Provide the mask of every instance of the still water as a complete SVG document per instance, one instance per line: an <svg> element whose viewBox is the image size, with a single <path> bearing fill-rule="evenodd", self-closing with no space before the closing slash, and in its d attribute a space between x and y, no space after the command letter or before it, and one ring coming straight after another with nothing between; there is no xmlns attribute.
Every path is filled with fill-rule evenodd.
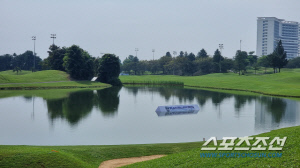
<svg viewBox="0 0 300 168"><path fill-rule="evenodd" d="M288 99L262 96L248 96L231 94L212 91L165 87L113 87L99 90L82 90L61 94L66 90L45 90L43 96L31 91L17 95L17 91L5 92L8 96L3 96L4 92L0 92L0 133L0 145L94 145L127 144L166 143L201 141L215 135L219 139L230 136L248 136L284 127L300 125L300 102ZM155 111L158 106L165 105L184 105L187 104L199 104L200 112L194 114L158 116ZM56 93L61 96L53 97Z"/></svg>

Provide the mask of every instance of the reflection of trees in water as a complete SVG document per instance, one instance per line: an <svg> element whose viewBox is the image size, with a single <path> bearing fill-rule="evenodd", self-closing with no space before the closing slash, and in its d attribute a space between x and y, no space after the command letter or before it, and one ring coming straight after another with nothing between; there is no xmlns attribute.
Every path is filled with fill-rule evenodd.
<svg viewBox="0 0 300 168"><path fill-rule="evenodd" d="M258 99L262 104L266 105L267 111L267 112L271 113L274 118L276 123L279 123L284 115L286 110L287 104L283 99L274 97L261 97Z"/></svg>
<svg viewBox="0 0 300 168"><path fill-rule="evenodd" d="M96 95L94 100L95 104L101 111L104 116L111 116L116 114L118 110L119 102L119 92L121 89L121 87L113 87L111 88L97 90L97 95Z"/></svg>
<svg viewBox="0 0 300 168"><path fill-rule="evenodd" d="M235 104L234 105L236 114L239 115L241 109L245 106L247 102L249 103L253 101L257 98L256 96L252 96L238 95L234 95L235 100Z"/></svg>
<svg viewBox="0 0 300 168"><path fill-rule="evenodd" d="M139 91L137 92L145 92L150 93L152 92L159 93L160 96L164 97L167 102L172 96L177 97L180 103L185 102L193 102L195 98L201 106L206 105L204 104L208 101L207 100L211 99L214 105L217 106L224 100L233 96L232 94L229 94L217 92L207 91L205 90L187 89L172 87L138 87ZM136 92L132 94L136 96L137 91L133 89L135 87L125 87L129 92L130 93L134 91Z"/></svg>
<svg viewBox="0 0 300 168"><path fill-rule="evenodd" d="M49 117L53 120L57 118L64 118L72 125L76 124L82 119L86 117L92 110L94 106L98 107L105 116L110 115L117 112L118 107L119 103L119 98L118 94L121 88L108 88L100 90L97 90L97 94L94 94L92 90L88 90L75 92L71 92L67 98L45 100L47 101L47 105Z"/></svg>
<svg viewBox="0 0 300 168"><path fill-rule="evenodd" d="M200 106L204 106L207 101L211 100L214 106L220 108L219 105L225 100L234 97L234 103L235 111L238 116L242 108L248 103L250 103L257 99L258 99L263 103L261 104L266 104L267 108L268 108L268 112L271 112L277 122L279 122L283 116L286 108L286 103L283 99L279 98L269 97L263 97L251 96L241 95L211 91L204 90L188 89L168 87L125 87L129 92L136 96L138 92L141 93L145 92L146 93L159 93L160 96L164 97L167 102L172 96L177 97L180 103L185 102L191 102L196 99Z"/></svg>

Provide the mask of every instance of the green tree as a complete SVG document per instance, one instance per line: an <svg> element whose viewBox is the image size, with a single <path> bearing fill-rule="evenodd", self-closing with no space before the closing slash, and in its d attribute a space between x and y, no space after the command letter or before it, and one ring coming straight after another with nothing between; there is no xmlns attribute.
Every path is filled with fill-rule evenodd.
<svg viewBox="0 0 300 168"><path fill-rule="evenodd" d="M269 67L269 62L267 56L263 56L257 59L259 60L257 61L259 66L261 66L265 68L265 74L266 72L266 68Z"/></svg>
<svg viewBox="0 0 300 168"><path fill-rule="evenodd" d="M165 65L167 65L171 60L172 62L172 57L168 56L164 56L160 58L159 61L160 69L162 69L163 73L164 74L168 73L166 72L167 68L166 70Z"/></svg>
<svg viewBox="0 0 300 168"><path fill-rule="evenodd" d="M276 48L275 49L273 53L276 58L277 56L277 66L279 70L279 74L280 73L280 69L284 67L286 65L287 65L288 62L286 52L285 53L284 48L280 39L279 41Z"/></svg>
<svg viewBox="0 0 300 168"><path fill-rule="evenodd" d="M79 80L87 80L93 77L94 71L93 65L93 61L90 55L85 51L78 46L76 45L72 45L71 47L67 48L67 50L64 59L63 58L64 62L63 65L67 72L70 74L71 78Z"/></svg>
<svg viewBox="0 0 300 168"><path fill-rule="evenodd" d="M49 56L48 57L48 64L52 70L56 70L65 71L65 69L63 65L64 61L63 60L64 57L66 52L66 48L61 48L55 45L51 45L49 48L50 51L48 51Z"/></svg>
<svg viewBox="0 0 300 168"><path fill-rule="evenodd" d="M207 52L204 50L206 49L202 49L198 52L197 57L198 58L199 58L203 59L208 58Z"/></svg>
<svg viewBox="0 0 300 168"><path fill-rule="evenodd" d="M13 72L17 72L17 76L18 74L18 73L22 71L20 67L15 67L13 70Z"/></svg>
<svg viewBox="0 0 300 168"><path fill-rule="evenodd" d="M286 68L300 68L300 57L297 57L289 60L287 66L286 64Z"/></svg>
<svg viewBox="0 0 300 168"><path fill-rule="evenodd" d="M104 83L108 83L114 86L118 86L122 85L122 84L118 77L119 77L120 71L120 65L119 58L113 54L106 54L102 56L99 63L98 73L98 77L97 81L103 82Z"/></svg>
<svg viewBox="0 0 300 168"><path fill-rule="evenodd" d="M240 71L244 70L243 71L247 70L246 69L247 63L247 56L248 56L247 52L238 50L236 53L235 60L234 58L235 65L235 69L238 70L240 76Z"/></svg>
<svg viewBox="0 0 300 168"><path fill-rule="evenodd" d="M213 58L213 62L216 63L220 64L219 65L219 71L215 71L217 72L221 72L221 63L224 59L224 58L221 54L219 50L217 49L214 53ZM216 65L218 64L214 64Z"/></svg>

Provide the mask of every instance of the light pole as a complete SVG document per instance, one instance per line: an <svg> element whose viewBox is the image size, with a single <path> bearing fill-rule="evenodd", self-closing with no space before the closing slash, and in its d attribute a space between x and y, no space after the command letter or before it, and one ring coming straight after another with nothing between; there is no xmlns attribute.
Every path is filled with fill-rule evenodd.
<svg viewBox="0 0 300 168"><path fill-rule="evenodd" d="M240 40L240 52L241 50L241 46L242 40Z"/></svg>
<svg viewBox="0 0 300 168"><path fill-rule="evenodd" d="M175 51L173 51L173 58L174 60L177 55L177 52ZM174 62L173 64L173 76L174 74ZM174 96L173 99L174 101Z"/></svg>
<svg viewBox="0 0 300 168"><path fill-rule="evenodd" d="M32 36L32 40L34 41L34 51L33 56L34 54L34 62L33 60L34 64L33 71L35 71L35 54L36 56L35 51L35 46L36 36Z"/></svg>
<svg viewBox="0 0 300 168"><path fill-rule="evenodd" d="M224 48L223 45L224 44L219 44L220 53L219 62L220 72L221 74L221 59L222 49Z"/></svg>
<svg viewBox="0 0 300 168"><path fill-rule="evenodd" d="M51 38L53 39L53 46L54 44L54 39L56 38L56 34L51 34Z"/></svg>
<svg viewBox="0 0 300 168"><path fill-rule="evenodd" d="M135 48L136 56L137 58L137 52L140 50L137 48Z"/></svg>
<svg viewBox="0 0 300 168"><path fill-rule="evenodd" d="M152 49L153 55L153 61L154 59L154 55L155 49Z"/></svg>

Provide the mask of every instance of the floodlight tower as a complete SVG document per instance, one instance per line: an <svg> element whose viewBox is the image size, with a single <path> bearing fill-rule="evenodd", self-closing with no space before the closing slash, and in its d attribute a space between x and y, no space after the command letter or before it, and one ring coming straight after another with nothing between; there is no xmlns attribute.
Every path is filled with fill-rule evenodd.
<svg viewBox="0 0 300 168"><path fill-rule="evenodd" d="M56 38L56 34L51 34L51 38L53 39L53 46L54 44L54 39Z"/></svg>
<svg viewBox="0 0 300 168"><path fill-rule="evenodd" d="M153 61L154 59L154 55L155 49L152 49L153 55Z"/></svg>
<svg viewBox="0 0 300 168"><path fill-rule="evenodd" d="M135 48L136 56L137 58L137 52L140 50L137 48Z"/></svg>
<svg viewBox="0 0 300 168"><path fill-rule="evenodd" d="M222 49L224 48L223 45L224 44L219 44L220 53L222 54Z"/></svg>
<svg viewBox="0 0 300 168"><path fill-rule="evenodd" d="M222 49L224 48L223 45L224 44L219 44L220 53L219 62L220 72L221 74L221 59Z"/></svg>
<svg viewBox="0 0 300 168"><path fill-rule="evenodd" d="M35 69L35 57L36 55L35 50L35 46L36 36L32 36L32 40L34 41L34 54L33 52L34 58L34 62L33 60L34 64L34 71Z"/></svg>

